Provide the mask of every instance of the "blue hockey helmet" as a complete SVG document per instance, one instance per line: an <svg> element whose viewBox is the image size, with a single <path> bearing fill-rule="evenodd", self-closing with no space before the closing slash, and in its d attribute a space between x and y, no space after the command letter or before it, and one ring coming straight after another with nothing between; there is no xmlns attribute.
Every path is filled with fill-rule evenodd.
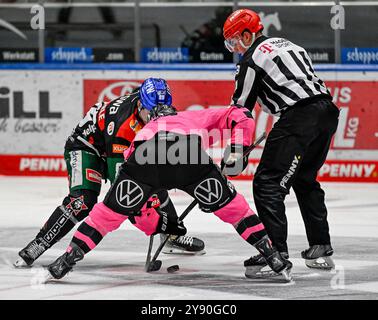
<svg viewBox="0 0 378 320"><path fill-rule="evenodd" d="M139 93L140 101L143 107L144 108L150 111L159 105L164 105L171 106L172 102L172 98L169 87L167 83L164 79L158 78L147 78L142 84L140 88Z"/></svg>

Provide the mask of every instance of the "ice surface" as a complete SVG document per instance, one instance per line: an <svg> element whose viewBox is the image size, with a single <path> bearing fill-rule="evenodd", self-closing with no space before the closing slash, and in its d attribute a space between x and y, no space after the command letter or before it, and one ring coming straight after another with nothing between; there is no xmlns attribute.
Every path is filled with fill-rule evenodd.
<svg viewBox="0 0 378 320"><path fill-rule="evenodd" d="M378 184L358 184L324 183L329 213L329 219L337 269L330 273L306 268L299 252L307 247L303 223L294 195L288 196L286 203L289 226L289 244L295 282L288 284L283 284L272 281L258 281L244 278L242 261L256 252L238 236L232 227L224 223L212 214L201 213L196 207L184 221L190 234L202 238L206 243L206 254L202 256L182 256L162 255L163 266L159 272L152 274L144 273L144 265L148 243L147 237L127 222L118 230L107 236L96 249L92 252L62 281L44 285L39 283L42 265L50 263L62 253L69 242L72 233L43 255L32 269L15 270L10 264L17 258L17 252L31 240L51 213L61 202L68 190L65 178L30 178L0 177L0 299L280 299L378 299ZM171 195L179 213L193 200L181 191L172 191ZM251 182L235 182L237 190L246 196L253 209ZM180 271L171 275L165 271L167 267L175 264L180 265ZM101 200L109 186L105 186L101 195Z"/></svg>

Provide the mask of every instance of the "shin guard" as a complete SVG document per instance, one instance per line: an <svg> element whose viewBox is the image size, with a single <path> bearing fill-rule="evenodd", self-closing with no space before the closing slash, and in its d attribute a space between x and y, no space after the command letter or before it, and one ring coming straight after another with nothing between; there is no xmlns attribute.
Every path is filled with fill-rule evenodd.
<svg viewBox="0 0 378 320"><path fill-rule="evenodd" d="M257 215L252 211L247 202L243 196L238 193L235 198L225 206L213 213L225 222L232 224L241 237L249 243L253 245L265 236L266 236L266 232L264 226L261 222Z"/></svg>

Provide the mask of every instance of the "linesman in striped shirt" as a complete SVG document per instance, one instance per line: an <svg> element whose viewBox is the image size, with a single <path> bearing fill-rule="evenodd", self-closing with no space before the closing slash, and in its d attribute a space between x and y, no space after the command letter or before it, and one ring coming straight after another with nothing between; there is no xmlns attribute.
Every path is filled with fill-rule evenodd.
<svg viewBox="0 0 378 320"><path fill-rule="evenodd" d="M253 183L254 199L257 211L275 247L288 259L287 232L287 219L285 213L284 199L292 186L295 193L305 225L309 247L301 253L308 267L323 269L330 269L335 266L331 258L333 251L331 244L324 196L324 192L317 181L317 173L325 161L330 145L332 137L337 129L339 110L332 102L332 97L325 84L315 73L310 59L305 49L284 38L267 37L262 34L263 26L257 13L247 9L234 11L225 21L223 32L226 47L232 52L243 54L237 66L235 89L231 104L252 110L257 102L264 111L279 118L268 136ZM267 264L261 255L252 257L245 262L248 277L268 277L274 274L269 271L264 271Z"/></svg>

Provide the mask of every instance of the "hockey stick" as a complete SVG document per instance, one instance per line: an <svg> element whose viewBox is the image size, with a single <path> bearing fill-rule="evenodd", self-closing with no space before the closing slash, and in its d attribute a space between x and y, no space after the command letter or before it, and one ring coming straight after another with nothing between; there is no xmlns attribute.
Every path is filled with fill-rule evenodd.
<svg viewBox="0 0 378 320"><path fill-rule="evenodd" d="M161 242L152 259L146 268L146 272L157 271L160 269L162 263L159 259L158 261L157 258L168 240L171 235L167 235L166 239L162 242ZM265 131L261 136L258 137L254 143L243 152L243 156L236 162L243 161L243 158L247 156L265 139L267 135ZM199 202L195 198L180 216L178 220L178 222L182 222L183 220L189 213L197 204ZM223 167L222 174L223 174L224 169Z"/></svg>
<svg viewBox="0 0 378 320"><path fill-rule="evenodd" d="M153 257L148 266L146 269L147 272L156 271L160 269L162 263L159 259L158 261L157 258L168 240L171 235L167 235L167 236L163 242L161 242ZM178 220L178 223L180 223L198 203L196 199L195 198L189 205L180 216Z"/></svg>
<svg viewBox="0 0 378 320"><path fill-rule="evenodd" d="M155 235L151 235L150 237L148 250L145 265L145 271L148 272L148 270L151 260L151 255L153 246L154 236ZM151 202L151 206L155 208L155 210L159 213L160 200L157 202Z"/></svg>
<svg viewBox="0 0 378 320"><path fill-rule="evenodd" d="M145 264L145 270L147 273L151 260L151 256L153 245L154 235L151 235L150 237L148 250Z"/></svg>
<svg viewBox="0 0 378 320"><path fill-rule="evenodd" d="M267 136L266 132L263 132L250 147L247 148L243 153L243 157L241 159L249 155L261 142L265 140ZM240 162L240 159L239 160Z"/></svg>

